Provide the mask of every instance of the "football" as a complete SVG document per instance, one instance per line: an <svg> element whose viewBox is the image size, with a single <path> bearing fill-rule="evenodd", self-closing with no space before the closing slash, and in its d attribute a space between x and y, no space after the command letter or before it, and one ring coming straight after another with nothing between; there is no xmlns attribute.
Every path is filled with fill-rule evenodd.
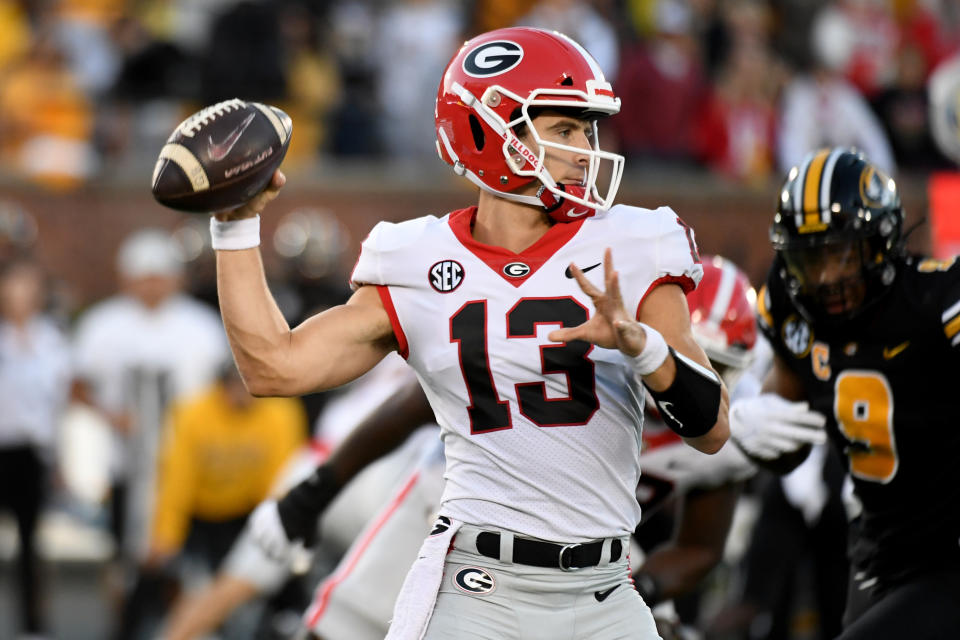
<svg viewBox="0 0 960 640"><path fill-rule="evenodd" d="M161 150L152 176L152 192L157 202L176 210L198 213L208 213L235 208L244 204L265 188L282 161L289 146L292 130L292 121L288 115L276 107L237 99L232 99L206 107L184 120L172 133Z"/></svg>

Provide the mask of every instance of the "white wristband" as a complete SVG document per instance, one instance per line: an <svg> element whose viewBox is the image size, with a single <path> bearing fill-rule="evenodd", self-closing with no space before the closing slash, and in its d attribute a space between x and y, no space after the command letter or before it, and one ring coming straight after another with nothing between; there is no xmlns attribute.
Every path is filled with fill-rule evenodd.
<svg viewBox="0 0 960 640"><path fill-rule="evenodd" d="M653 328L643 323L639 323L645 332L646 337L645 346L641 353L632 359L632 363L634 371L638 376L645 376L651 374L661 366L669 354L667 343L659 332Z"/></svg>
<svg viewBox="0 0 960 640"><path fill-rule="evenodd" d="M240 250L258 247L260 243L260 215L231 221L220 221L212 216L210 222L211 244L214 250Z"/></svg>

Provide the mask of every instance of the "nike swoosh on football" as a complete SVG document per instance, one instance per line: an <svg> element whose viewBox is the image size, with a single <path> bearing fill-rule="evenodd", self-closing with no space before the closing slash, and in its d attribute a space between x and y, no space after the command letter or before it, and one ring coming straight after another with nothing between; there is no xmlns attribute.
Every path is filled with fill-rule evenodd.
<svg viewBox="0 0 960 640"><path fill-rule="evenodd" d="M585 273L601 265L603 263L598 263L581 269L581 272ZM575 278L569 266L565 269L565 276L570 279Z"/></svg>
<svg viewBox="0 0 960 640"><path fill-rule="evenodd" d="M603 602L613 591L617 589L620 585L616 585L608 590L595 592L595 597L598 602Z"/></svg>
<svg viewBox="0 0 960 640"><path fill-rule="evenodd" d="M903 343L892 348L885 347L883 350L883 357L888 360L893 358L906 349L909 346L910 342L909 340Z"/></svg>
<svg viewBox="0 0 960 640"><path fill-rule="evenodd" d="M580 209L582 210L571 211L567 213L568 218L569 217L575 218L579 217L584 216L590 213L590 209Z"/></svg>
<svg viewBox="0 0 960 640"><path fill-rule="evenodd" d="M221 143L214 143L212 136L208 136L208 154L211 160L216 161L220 161L228 155L252 121L256 114L251 112L238 127L233 130Z"/></svg>

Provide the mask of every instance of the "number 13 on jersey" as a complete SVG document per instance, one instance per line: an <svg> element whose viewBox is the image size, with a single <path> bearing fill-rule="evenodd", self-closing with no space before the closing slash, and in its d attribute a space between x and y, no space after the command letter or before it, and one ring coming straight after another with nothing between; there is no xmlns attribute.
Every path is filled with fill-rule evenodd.
<svg viewBox="0 0 960 640"><path fill-rule="evenodd" d="M520 413L540 427L584 425L589 421L599 407L599 401L596 394L595 365L587 356L594 346L582 341L540 345L541 374L562 374L567 377L567 397L547 398L545 380L514 381ZM486 300L466 302L450 319L450 341L458 344L459 360L470 401L467 411L470 419L471 435L513 428L510 403L500 397L490 364L487 324L489 320ZM507 339L536 339L538 325L555 325L573 327L586 322L589 316L588 310L574 298L568 296L549 298L522 298L506 314Z"/></svg>

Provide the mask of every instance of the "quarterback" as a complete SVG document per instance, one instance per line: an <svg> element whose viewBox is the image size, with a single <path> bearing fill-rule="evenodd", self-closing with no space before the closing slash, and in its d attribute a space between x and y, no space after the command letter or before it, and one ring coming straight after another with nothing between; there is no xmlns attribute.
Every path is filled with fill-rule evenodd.
<svg viewBox="0 0 960 640"><path fill-rule="evenodd" d="M645 386L669 426L697 450L716 453L728 438L726 389L692 334L685 295L703 274L692 230L669 208L649 210L614 204L624 159L599 148L596 120L619 112L620 103L594 60L581 46L559 33L514 27L484 34L465 43L452 59L440 83L435 113L440 157L480 189L477 204L445 215L377 225L366 239L351 279L355 292L348 301L289 329L266 287L259 250L259 213L284 183L277 173L270 189L240 209L217 215L211 222L221 308L236 361L252 394L295 395L338 386L361 375L394 350L414 368L439 422L447 465L440 514L408 575L396 605L388 638L538 638L601 639L658 637L651 612L629 580L628 541L641 516L634 492L638 481ZM310 491L302 490L285 504L311 501ZM275 509L276 526L285 528L283 508Z"/></svg>

